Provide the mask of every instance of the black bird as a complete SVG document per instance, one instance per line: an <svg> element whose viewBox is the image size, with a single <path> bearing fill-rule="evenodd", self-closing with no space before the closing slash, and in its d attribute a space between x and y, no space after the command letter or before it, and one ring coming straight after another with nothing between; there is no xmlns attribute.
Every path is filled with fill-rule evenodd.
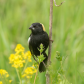
<svg viewBox="0 0 84 84"><path fill-rule="evenodd" d="M45 29L43 25L44 24L38 23L34 23L28 28L32 31L31 32L30 36L28 40L29 48L33 57L34 57L34 54L36 57L40 55L40 53L38 49L41 43L43 44L44 48L43 52L41 53L44 55L45 59L43 60L44 61L40 63L39 67L39 71L42 72L46 70L45 66L44 66L43 62L46 64L47 62L48 57L46 53L45 52L48 47L49 43L49 39L48 35L45 31ZM36 58L34 58L34 59L35 59Z"/></svg>

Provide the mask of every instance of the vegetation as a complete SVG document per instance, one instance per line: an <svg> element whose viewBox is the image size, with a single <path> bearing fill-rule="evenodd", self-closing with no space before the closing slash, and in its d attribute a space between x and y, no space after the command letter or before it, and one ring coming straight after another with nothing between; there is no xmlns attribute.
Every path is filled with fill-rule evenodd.
<svg viewBox="0 0 84 84"><path fill-rule="evenodd" d="M52 28L53 32L52 32L54 43L53 41L52 48L51 65L49 68L51 79L51 84L56 84L56 81L57 83L59 79L64 80L59 84L66 84L63 82L67 81L67 84L69 83L76 84L84 84L84 59L84 35L84 0L66 0L65 4L64 2L60 7L56 7L53 3L54 6L53 11L53 26ZM9 64L9 60L10 54L14 53L14 50L17 44L21 44L25 49L25 51L29 51L27 40L30 34L29 27L32 23L37 22L43 23L48 34L49 32L49 15L50 1L48 0L0 0L0 69L5 69L9 75L9 80L11 81L12 79L12 84L18 84L19 80L15 68L11 67L11 64ZM45 78L44 76L45 72L43 73L39 73L38 71L38 74L36 78L36 84L45 84ZM32 84L34 83L35 74L34 74L31 79L27 80L30 81L27 83ZM57 0L57 4L61 4L59 3L63 1L61 0L61 1ZM59 59L59 51L62 58ZM33 58L32 56L32 61L34 62ZM28 63L29 66L32 63ZM62 64L60 61L62 59ZM63 72L63 74L61 73L62 72ZM61 74L58 74L59 73ZM61 70L61 72L60 71Z"/></svg>

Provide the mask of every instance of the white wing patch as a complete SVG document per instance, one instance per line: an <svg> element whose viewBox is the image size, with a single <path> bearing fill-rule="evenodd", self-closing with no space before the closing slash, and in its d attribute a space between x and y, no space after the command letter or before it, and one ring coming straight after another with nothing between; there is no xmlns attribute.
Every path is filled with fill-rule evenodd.
<svg viewBox="0 0 84 84"><path fill-rule="evenodd" d="M28 46L30 41L30 36L28 39Z"/></svg>

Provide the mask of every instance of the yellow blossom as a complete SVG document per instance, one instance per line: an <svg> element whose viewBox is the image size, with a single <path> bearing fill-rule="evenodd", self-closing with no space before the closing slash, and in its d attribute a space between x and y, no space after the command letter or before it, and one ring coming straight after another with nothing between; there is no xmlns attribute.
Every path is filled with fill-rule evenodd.
<svg viewBox="0 0 84 84"><path fill-rule="evenodd" d="M11 81L13 80L9 80L9 83L13 82Z"/></svg>
<svg viewBox="0 0 84 84"><path fill-rule="evenodd" d="M8 77L9 77L9 75L7 71L3 69L0 69L0 77L5 77L3 76Z"/></svg>
<svg viewBox="0 0 84 84"><path fill-rule="evenodd" d="M16 52L20 52L24 51L24 47L20 44L17 44L16 48L15 49Z"/></svg>
<svg viewBox="0 0 84 84"><path fill-rule="evenodd" d="M23 77L32 78L32 74L36 73L37 71L34 66L30 67L27 67L25 70L23 75L21 76Z"/></svg>
<svg viewBox="0 0 84 84"><path fill-rule="evenodd" d="M21 44L17 44L16 48L15 49L16 53L15 54L11 54L9 58L9 63L13 64L12 65L12 67L19 68L19 67L23 67L23 66L26 61L27 58L29 62L32 62L31 57L31 52L29 51L28 50L25 54L24 52L24 48Z"/></svg>
<svg viewBox="0 0 84 84"><path fill-rule="evenodd" d="M11 54L9 58L9 62L10 60L9 64L10 63L14 62L14 56L16 55L12 54Z"/></svg>
<svg viewBox="0 0 84 84"><path fill-rule="evenodd" d="M0 83L1 84L3 84L1 80Z"/></svg>
<svg viewBox="0 0 84 84"><path fill-rule="evenodd" d="M31 57L31 53L32 52L28 51L24 54L24 59L27 59L28 57L28 61L31 62L32 62Z"/></svg>
<svg viewBox="0 0 84 84"><path fill-rule="evenodd" d="M27 76L27 78L32 78L32 76Z"/></svg>
<svg viewBox="0 0 84 84"><path fill-rule="evenodd" d="M18 54L19 55L13 54L11 54L9 58L9 63L12 63L12 67L18 68L19 67L23 67L23 63L25 63L25 61L22 57L22 56Z"/></svg>

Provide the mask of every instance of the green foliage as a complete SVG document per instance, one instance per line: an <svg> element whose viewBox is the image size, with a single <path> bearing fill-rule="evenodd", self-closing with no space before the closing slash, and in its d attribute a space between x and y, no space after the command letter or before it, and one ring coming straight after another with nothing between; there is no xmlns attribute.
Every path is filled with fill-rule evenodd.
<svg viewBox="0 0 84 84"><path fill-rule="evenodd" d="M42 53L44 49L43 44L40 44L40 50L38 47L38 49L40 52L40 56L36 57L36 59L39 63L40 64L45 58L43 54Z"/></svg>
<svg viewBox="0 0 84 84"><path fill-rule="evenodd" d="M68 80L64 80L59 83L60 84L71 84L73 83L69 83Z"/></svg>
<svg viewBox="0 0 84 84"><path fill-rule="evenodd" d="M62 61L62 57L61 57L59 52L57 50L56 52L56 58L60 61Z"/></svg>
<svg viewBox="0 0 84 84"><path fill-rule="evenodd" d="M56 81L52 81L53 84L72 84L70 83L69 83L68 79L65 77L65 73L66 73L63 68L63 61L66 59L63 59L63 56L60 56L60 52L58 51L56 51L56 58L60 64L58 69L56 69L57 71L51 69L53 65L53 61L49 67L49 72L52 80L52 77L56 78ZM54 74L55 74L55 75L54 76Z"/></svg>
<svg viewBox="0 0 84 84"><path fill-rule="evenodd" d="M41 42L40 46L40 50L38 47L38 49L40 52L40 54L43 52L44 48L43 44Z"/></svg>
<svg viewBox="0 0 84 84"><path fill-rule="evenodd" d="M45 59L43 54L39 56L38 56L37 60L39 63L43 61Z"/></svg>

